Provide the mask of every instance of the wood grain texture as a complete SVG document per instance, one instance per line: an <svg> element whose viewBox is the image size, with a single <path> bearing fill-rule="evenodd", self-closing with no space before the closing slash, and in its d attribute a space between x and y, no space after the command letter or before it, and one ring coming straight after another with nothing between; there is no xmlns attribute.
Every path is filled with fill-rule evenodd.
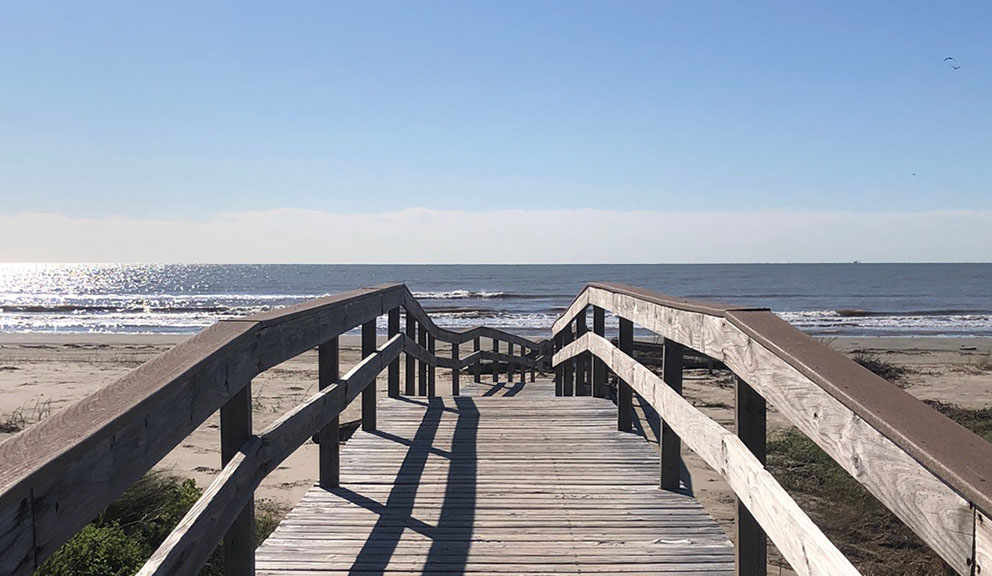
<svg viewBox="0 0 992 576"><path fill-rule="evenodd" d="M828 539L738 438L702 413L651 371L598 335L588 332L556 355L556 363L588 351L600 358L648 402L694 452L723 477L759 523L795 571L802 576L821 575L858 575L858 571Z"/></svg>
<svg viewBox="0 0 992 576"><path fill-rule="evenodd" d="M371 574L686 574L730 576L733 572L732 549L724 534L691 497L658 491L654 449L640 437L613 431L614 409L608 400L588 398L554 398L552 382L540 379L516 396L386 400L380 405L383 435L358 433L341 449L347 471L338 490L311 489L257 552L259 576ZM491 385L470 384L466 388L487 388Z"/></svg>
<svg viewBox="0 0 992 576"><path fill-rule="evenodd" d="M255 376L257 361L255 350L257 326L250 324L218 323L138 368L116 382L71 405L47 419L0 444L0 566L1 574L28 574L63 543L162 458Z"/></svg>
<svg viewBox="0 0 992 576"><path fill-rule="evenodd" d="M356 365L341 379L280 418L250 440L222 471L197 502L138 573L142 576L157 576L195 573L207 560L221 537L235 520L239 511L251 501L253 491L262 479L363 392L401 351L404 335L396 335Z"/></svg>
<svg viewBox="0 0 992 576"><path fill-rule="evenodd" d="M816 443L928 544L960 574L969 574L973 545L973 517L968 503L957 490L920 463L916 458L776 353L751 337L726 318L688 310L662 307L625 292L613 292L590 285L583 293L588 302L603 307L656 333L723 362ZM725 311L728 316L752 314L738 311ZM944 418L934 411L932 419Z"/></svg>
<svg viewBox="0 0 992 576"><path fill-rule="evenodd" d="M975 516L975 567L974 574L977 576L987 576L992 573L992 519L980 511L976 511Z"/></svg>

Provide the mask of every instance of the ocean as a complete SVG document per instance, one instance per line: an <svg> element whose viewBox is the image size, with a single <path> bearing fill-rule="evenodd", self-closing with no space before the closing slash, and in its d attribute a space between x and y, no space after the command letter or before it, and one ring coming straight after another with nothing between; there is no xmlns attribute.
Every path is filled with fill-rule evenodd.
<svg viewBox="0 0 992 576"><path fill-rule="evenodd" d="M678 296L748 306L766 306L800 329L814 335L947 336L992 336L992 264L854 264L560 265L232 265L0 264L0 333L40 332L55 333L194 333L216 321L246 315L326 295L385 282L405 282L441 326L456 328L484 324L531 336L547 336L552 322L588 281L614 281L638 286Z"/></svg>

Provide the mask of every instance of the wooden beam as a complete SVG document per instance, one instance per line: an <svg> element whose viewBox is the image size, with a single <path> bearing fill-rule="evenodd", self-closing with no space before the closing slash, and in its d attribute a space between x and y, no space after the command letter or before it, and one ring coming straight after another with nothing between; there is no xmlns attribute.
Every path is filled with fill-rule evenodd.
<svg viewBox="0 0 992 576"><path fill-rule="evenodd" d="M326 489L339 487L340 475L340 425L339 416L335 416L318 434L319 452L319 485ZM340 375L339 352L339 338L336 337L318 348L318 372L319 390L325 390L338 380Z"/></svg>
<svg viewBox="0 0 992 576"><path fill-rule="evenodd" d="M606 371L605 364L597 358L593 357L592 390L593 397L607 397L606 384ZM600 336L605 336L605 309L594 305L593 310L593 332Z"/></svg>
<svg viewBox="0 0 992 576"><path fill-rule="evenodd" d="M492 351L494 355L494 359L491 364L492 368L492 379L493 383L498 382L499 368L500 368L498 360L495 356L499 354L499 340L492 338Z"/></svg>
<svg viewBox="0 0 992 576"><path fill-rule="evenodd" d="M736 377L735 420L736 435L762 465L766 465L766 400L755 392L745 381ZM767 572L767 537L760 525L741 500L737 497L736 516L735 564L737 576L765 576Z"/></svg>
<svg viewBox="0 0 992 576"><path fill-rule="evenodd" d="M362 393L362 431L376 431L376 387L374 384L365 388ZM361 349L363 359L373 355L376 351L376 323L374 319L362 324Z"/></svg>
<svg viewBox="0 0 992 576"><path fill-rule="evenodd" d="M742 500L795 571L801 576L814 576L819 574L860 576L859 572L830 541L757 459L736 435L705 415L644 366L612 345L607 339L588 332L583 338L572 343L555 356L556 363L589 351L605 361L611 370L630 384L643 399L658 411L659 415L706 464L726 479L731 488Z"/></svg>
<svg viewBox="0 0 992 576"><path fill-rule="evenodd" d="M617 383L618 431L627 432L632 431L633 415L632 390L628 382L625 381L617 374ZM620 317L619 322L619 333L618 342L620 351L632 357L633 353L633 324L631 320Z"/></svg>
<svg viewBox="0 0 992 576"><path fill-rule="evenodd" d="M474 382L481 383L481 362L478 362L473 365ZM476 336L473 340L473 352L481 352L481 338Z"/></svg>
<svg viewBox="0 0 992 576"><path fill-rule="evenodd" d="M554 369L555 395L560 397L564 395L564 366L561 364L555 364ZM561 332L554 334L553 340L554 352L558 352L562 348L563 336Z"/></svg>
<svg viewBox="0 0 992 576"><path fill-rule="evenodd" d="M669 424L662 419L661 426L661 436L659 440L660 460L660 487L665 490L678 491L680 487L680 474L682 466L681 451L681 441L679 437ZM664 343L663 370L663 381L677 394L682 395L682 367L683 347L676 342L666 339Z"/></svg>
<svg viewBox="0 0 992 576"><path fill-rule="evenodd" d="M460 349L458 343L451 343L451 356L453 367L451 371L452 377L452 396L458 396L460 392L460 374L459 363Z"/></svg>
<svg viewBox="0 0 992 576"><path fill-rule="evenodd" d="M564 362L563 377L563 396L574 396L575 386L575 364L574 360L570 358ZM562 350L566 347L573 341L574 337L571 324L567 324L562 333Z"/></svg>
<svg viewBox="0 0 992 576"><path fill-rule="evenodd" d="M576 357L575 380L575 396L589 395L590 391L589 387L590 383L589 373L590 363L590 355L584 354ZM587 323L587 315L588 307L585 307L576 317L576 338L580 338L589 331Z"/></svg>
<svg viewBox="0 0 992 576"><path fill-rule="evenodd" d="M254 550L255 546L254 521L254 506L253 497L249 497L231 526L224 535L223 542L224 572L225 576L254 576ZM250 382L243 386L237 394L224 404L220 412L221 452L222 467L227 465L252 436L252 410L251 387Z"/></svg>
<svg viewBox="0 0 992 576"><path fill-rule="evenodd" d="M514 378L515 368L515 363L511 360L507 364L507 382L512 383ZM507 342L507 355L512 358L514 353L514 346L512 342Z"/></svg>
<svg viewBox="0 0 992 576"><path fill-rule="evenodd" d="M421 360L418 363L418 395L425 398L428 394L428 364ZM422 349L427 350L428 346L427 343L428 333L427 326L421 322L418 322L418 337L417 342Z"/></svg>
<svg viewBox="0 0 992 576"><path fill-rule="evenodd" d="M429 364L428 371L428 392L427 396L432 398L436 396L436 366L437 368L436 359L436 338L430 334L428 336L428 350L432 356L435 356L435 361Z"/></svg>
<svg viewBox="0 0 992 576"><path fill-rule="evenodd" d="M415 378L416 374L416 362L415 357L408 353L405 356L405 395L412 396L416 394ZM407 309L405 315L406 319L405 334L408 341L415 341L417 334L417 324L413 312Z"/></svg>
<svg viewBox="0 0 992 576"><path fill-rule="evenodd" d="M400 396L399 383L400 370L399 357L389 364L387 371L387 392L389 397L396 398ZM400 333L400 309L398 306L388 310L387 329L388 339Z"/></svg>

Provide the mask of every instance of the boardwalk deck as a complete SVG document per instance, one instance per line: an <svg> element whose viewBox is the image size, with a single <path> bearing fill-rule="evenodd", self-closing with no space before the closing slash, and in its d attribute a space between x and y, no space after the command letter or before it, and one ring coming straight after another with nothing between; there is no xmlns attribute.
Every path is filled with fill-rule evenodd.
<svg viewBox="0 0 992 576"><path fill-rule="evenodd" d="M333 490L311 489L257 552L257 574L277 576L333 574L563 574L596 573L734 574L734 550L723 532L691 496L658 490L658 462L655 450L638 435L616 432L616 410L608 400L588 398L555 398L549 381L530 384L466 384L461 397L386 399L379 404L379 432L358 432L341 450L341 487Z"/></svg>

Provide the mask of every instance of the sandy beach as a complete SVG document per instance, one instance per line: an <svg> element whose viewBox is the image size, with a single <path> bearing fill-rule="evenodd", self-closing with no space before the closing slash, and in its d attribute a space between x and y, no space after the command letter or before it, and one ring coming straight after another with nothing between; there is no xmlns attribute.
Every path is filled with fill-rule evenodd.
<svg viewBox="0 0 992 576"><path fill-rule="evenodd" d="M27 426L108 384L185 338L181 336L149 335L26 335L0 335L0 422L17 420ZM905 369L900 385L916 397L972 408L992 407L992 338L881 338L859 337L825 339L828 344L847 354L866 353ZM312 351L261 374L252 384L255 429L260 430L317 390L317 357ZM182 476L194 478L200 486L207 486L220 469L218 415L212 416L163 460L159 467ZM317 446L307 443L265 479L256 496L288 507L299 499L317 478ZM704 412L729 428L733 425L733 379L726 373L708 374L706 370L688 370L684 378L685 395ZM695 494L722 526L729 530L733 527L734 498L726 484L687 449L684 455ZM341 368L345 371L360 358L359 337L348 335L341 338ZM770 435L789 425L773 408L769 414ZM342 416L342 422L360 419L360 406L354 402ZM438 393L449 394L449 379L445 371L438 370ZM385 396L385 378L378 379L380 397ZM13 434L1 433L0 442Z"/></svg>

